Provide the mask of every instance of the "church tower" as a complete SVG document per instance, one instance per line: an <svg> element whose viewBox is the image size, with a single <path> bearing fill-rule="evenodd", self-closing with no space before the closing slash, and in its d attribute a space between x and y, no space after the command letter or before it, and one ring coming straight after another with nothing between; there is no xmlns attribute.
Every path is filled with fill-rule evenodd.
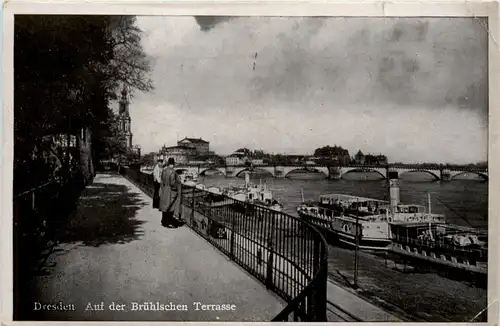
<svg viewBox="0 0 500 326"><path fill-rule="evenodd" d="M131 120L129 112L129 101L127 91L125 87L124 87L121 93L121 98L119 102L119 115L118 119L119 123L119 129L121 133L125 136L126 141L125 146L128 150L132 149L132 141L131 124Z"/></svg>

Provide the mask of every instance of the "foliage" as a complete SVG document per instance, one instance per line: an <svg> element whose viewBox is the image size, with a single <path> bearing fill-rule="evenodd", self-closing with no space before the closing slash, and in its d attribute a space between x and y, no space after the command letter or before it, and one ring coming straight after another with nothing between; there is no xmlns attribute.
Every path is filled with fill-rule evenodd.
<svg viewBox="0 0 500 326"><path fill-rule="evenodd" d="M155 164L156 158L158 154L155 152L151 152L141 156L140 161L139 161L141 165L146 166L151 166Z"/></svg>
<svg viewBox="0 0 500 326"><path fill-rule="evenodd" d="M388 163L387 158L385 155L378 155L368 154L364 156L364 163L367 164L377 164L375 165L382 164L386 164Z"/></svg>
<svg viewBox="0 0 500 326"><path fill-rule="evenodd" d="M126 145L125 147L126 139L119 131L117 117L109 107L107 110L108 115L106 119L104 119L97 125L95 125L95 130L93 134L93 141L92 143L96 153L95 158L99 160L108 160L113 158L118 155L122 155L126 154Z"/></svg>
<svg viewBox="0 0 500 326"><path fill-rule="evenodd" d="M15 19L14 76L14 159L15 177L21 175L27 179L26 171L31 171L34 165L39 164L36 152L47 139L47 135L68 134L78 135L81 128L91 127L93 145L92 152L95 157L108 157L112 152L121 153L120 138L116 129L115 118L109 110L110 101L116 99L116 93L124 84L130 90L148 91L152 89L152 81L146 77L150 70L149 63L140 44L140 31L135 25L135 17L111 16L17 15ZM68 170L70 163L62 158Z"/></svg>
<svg viewBox="0 0 500 326"><path fill-rule="evenodd" d="M330 157L334 157L349 156L349 152L345 149L340 146L335 145L334 147L328 145L320 148L317 148L314 152L314 156L317 157L324 157L322 158Z"/></svg>

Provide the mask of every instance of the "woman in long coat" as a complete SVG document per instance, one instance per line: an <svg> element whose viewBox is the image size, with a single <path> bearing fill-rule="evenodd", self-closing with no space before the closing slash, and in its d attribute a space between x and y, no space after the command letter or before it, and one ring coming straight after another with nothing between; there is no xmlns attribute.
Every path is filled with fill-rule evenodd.
<svg viewBox="0 0 500 326"><path fill-rule="evenodd" d="M168 159L167 167L163 169L161 177L161 182L159 196L159 209L162 213L162 225L169 228L176 228L180 222L175 221L180 218L181 190L181 184L180 179L173 167L174 167L175 162L173 158Z"/></svg>

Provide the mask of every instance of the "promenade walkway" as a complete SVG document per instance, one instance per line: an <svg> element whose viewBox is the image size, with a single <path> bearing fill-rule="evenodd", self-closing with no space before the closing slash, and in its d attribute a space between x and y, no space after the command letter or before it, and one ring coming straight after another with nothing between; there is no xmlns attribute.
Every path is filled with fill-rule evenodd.
<svg viewBox="0 0 500 326"><path fill-rule="evenodd" d="M46 275L37 276L35 301L41 304L64 304L68 310L36 310L33 319L43 320L154 321L269 321L285 307L285 302L231 261L186 226L175 229L167 229L160 226L160 213L151 207L151 199L126 179L117 175L99 174L85 191L78 209L60 240L60 244L47 262ZM221 304L231 305L234 310L212 311L196 310L196 301L206 305ZM144 310L133 310L146 302L158 303L170 308L175 305L175 309L170 311ZM41 308L35 302L33 308Z"/></svg>
<svg viewBox="0 0 500 326"><path fill-rule="evenodd" d="M380 308L355 295L355 294L340 287L332 282L327 282L327 296L328 300L327 309L327 317L329 322L403 322L403 321Z"/></svg>

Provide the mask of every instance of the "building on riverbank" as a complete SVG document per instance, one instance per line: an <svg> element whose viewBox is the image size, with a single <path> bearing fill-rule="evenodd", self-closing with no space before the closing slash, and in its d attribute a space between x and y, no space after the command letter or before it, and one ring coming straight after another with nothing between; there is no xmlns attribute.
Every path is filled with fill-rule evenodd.
<svg viewBox="0 0 500 326"><path fill-rule="evenodd" d="M165 147L165 146L161 149L160 153L160 157L162 157L165 162L170 158L172 158L175 160L176 164L184 164L188 162L188 156L193 152L193 148L188 147L184 146L175 146Z"/></svg>
<svg viewBox="0 0 500 326"><path fill-rule="evenodd" d="M204 140L201 138L189 138L185 137L185 138L177 142L177 146L191 148L196 154L203 155L208 155L209 153L209 142Z"/></svg>

